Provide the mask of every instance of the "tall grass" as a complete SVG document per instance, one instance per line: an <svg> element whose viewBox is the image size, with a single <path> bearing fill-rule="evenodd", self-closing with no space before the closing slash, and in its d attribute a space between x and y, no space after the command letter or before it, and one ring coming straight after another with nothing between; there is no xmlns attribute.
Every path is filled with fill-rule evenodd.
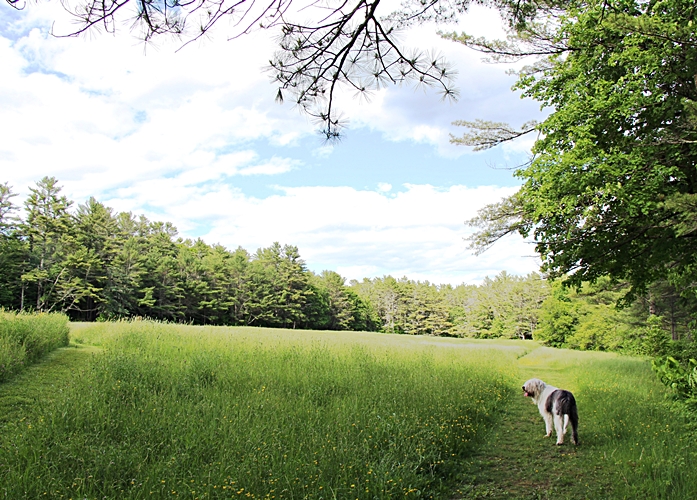
<svg viewBox="0 0 697 500"><path fill-rule="evenodd" d="M591 445L603 444L602 456L598 448L597 462L604 466L618 469L621 480L615 487L619 498L687 499L697 498L697 450L695 446L695 433L688 416L680 413L665 397L665 388L660 385L644 360L625 358L593 367L594 378L587 377L580 385L589 417L587 442Z"/></svg>
<svg viewBox="0 0 697 500"><path fill-rule="evenodd" d="M596 470L598 474L610 474L615 478L609 498L628 499L643 498L672 500L697 498L697 454L693 417L682 413L666 396L667 392L652 372L649 360L608 353L596 353L540 348L520 360L522 367L542 374L547 382L573 390L577 398L579 408L581 445L573 454ZM580 481L592 483L592 479L585 475ZM574 473L574 468L569 466L569 473Z"/></svg>
<svg viewBox="0 0 697 500"><path fill-rule="evenodd" d="M0 310L0 382L4 381L17 373L49 352L59 347L67 345L69 341L68 317L62 314L46 313L17 313Z"/></svg>
<svg viewBox="0 0 697 500"><path fill-rule="evenodd" d="M463 343L426 339L408 339L376 334L341 335L332 333L166 326L146 321L77 328L74 335L82 341L101 344L105 350L63 396L33 419L20 422L2 434L0 452L0 491L8 497L123 498L183 497L192 498L378 498L446 496L458 462L470 455L495 417L499 405L511 395L510 368L523 349L512 343L506 350L476 342L470 350Z"/></svg>

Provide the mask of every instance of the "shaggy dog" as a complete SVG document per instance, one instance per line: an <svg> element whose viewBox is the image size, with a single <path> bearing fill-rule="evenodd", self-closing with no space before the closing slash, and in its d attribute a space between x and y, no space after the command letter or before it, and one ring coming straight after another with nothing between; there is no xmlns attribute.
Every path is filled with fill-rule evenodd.
<svg viewBox="0 0 697 500"><path fill-rule="evenodd" d="M526 397L531 397L533 401L538 407L539 411L545 422L546 430L546 437L551 436L553 424L556 431L557 439L557 445L563 444L564 436L566 432L568 424L571 423L572 429L572 439L574 444L578 445L578 436L577 432L578 422L578 413L575 399L571 392L554 387L546 384L540 379L533 378L525 382L522 388Z"/></svg>

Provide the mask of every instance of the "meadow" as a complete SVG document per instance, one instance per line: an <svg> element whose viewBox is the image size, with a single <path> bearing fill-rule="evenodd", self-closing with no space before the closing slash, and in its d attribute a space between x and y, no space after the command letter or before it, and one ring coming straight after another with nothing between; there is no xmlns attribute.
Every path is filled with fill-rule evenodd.
<svg viewBox="0 0 697 500"><path fill-rule="evenodd" d="M339 499L446 498L697 498L697 465L689 419L672 408L646 360L601 353L589 353L543 348L531 341L471 340L361 333L181 326L138 321L72 325L73 347L58 350L53 357L0 386L0 414L6 401L23 393L22 411L0 419L0 494L8 498L335 498ZM579 402L581 446L558 446L542 438L543 424L536 410L520 393L520 384L532 375L575 391ZM63 371L52 371L51 363L63 364Z"/></svg>

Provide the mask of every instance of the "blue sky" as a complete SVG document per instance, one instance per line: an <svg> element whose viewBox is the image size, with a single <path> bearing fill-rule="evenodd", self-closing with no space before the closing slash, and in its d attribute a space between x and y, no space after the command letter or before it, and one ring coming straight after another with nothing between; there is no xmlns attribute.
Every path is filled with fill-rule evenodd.
<svg viewBox="0 0 697 500"><path fill-rule="evenodd" d="M449 135L460 133L453 120L482 118L519 124L540 115L536 105L509 91L514 80L503 67L481 63L479 55L436 36L436 26L422 26L404 34L405 45L440 50L457 68L460 99L455 103L442 102L434 91L416 91L407 86L382 89L367 103L342 94L337 101L350 123L342 142L326 145L308 119L290 106L274 103L275 90L263 68L275 48L268 32L261 32L228 43L222 35L176 52L179 44L171 42L145 48L125 30L116 35L93 35L81 38L56 38L47 34L54 20L57 33L71 28L59 4L30 5L18 13L2 2L0 6L0 62L4 72L0 85L0 182L8 182L23 200L32 184L47 174L60 179L65 194L79 204L92 195L112 208L174 223L183 236L250 250L278 241L296 245L311 270L334 269L350 280L389 274L440 283L475 283L502 270L523 275L539 267L530 244L512 236L481 256L472 256L464 239L470 231L463 223L481 207L513 193L519 184L510 170L527 159L529 141L479 153L449 143ZM465 29L472 34L500 35L500 22L490 11L475 9L449 30Z"/></svg>

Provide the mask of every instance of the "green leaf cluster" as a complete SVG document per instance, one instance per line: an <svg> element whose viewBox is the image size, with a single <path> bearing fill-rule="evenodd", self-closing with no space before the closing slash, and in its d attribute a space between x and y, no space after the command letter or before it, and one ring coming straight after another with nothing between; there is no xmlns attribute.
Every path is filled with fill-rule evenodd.
<svg viewBox="0 0 697 500"><path fill-rule="evenodd" d="M673 390L675 394L678 398L688 400L695 407L697 407L697 360L691 358L684 363L672 356L658 357L652 361L652 368L662 382Z"/></svg>
<svg viewBox="0 0 697 500"><path fill-rule="evenodd" d="M541 11L537 19L515 27L507 46L451 35L456 40L495 56L538 56L538 61L522 70L515 88L550 112L546 119L534 127L539 136L533 148L531 161L515 173L524 183L516 196L487 208L473 222L482 229L471 241L480 250L512 230L533 239L543 260L543 269L551 278L562 277L575 286L607 276L618 282L628 282L625 304L647 291L653 283L667 278L685 294L694 294L697 263L696 235L697 153L696 105L697 99L697 11L692 1L595 0L560 4L556 10Z"/></svg>

